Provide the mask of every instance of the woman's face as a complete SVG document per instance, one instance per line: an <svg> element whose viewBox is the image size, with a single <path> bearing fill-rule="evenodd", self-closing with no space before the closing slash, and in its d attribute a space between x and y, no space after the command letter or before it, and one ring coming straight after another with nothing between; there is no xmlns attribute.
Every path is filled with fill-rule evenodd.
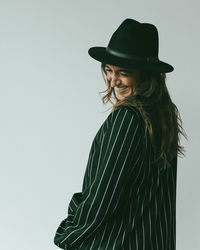
<svg viewBox="0 0 200 250"><path fill-rule="evenodd" d="M119 99L120 100L130 95L134 92L134 88L135 84L139 81L139 71L134 69L129 69L111 65L106 64L105 67L106 74L107 78L110 82L111 87L114 89L115 94L118 100Z"/></svg>

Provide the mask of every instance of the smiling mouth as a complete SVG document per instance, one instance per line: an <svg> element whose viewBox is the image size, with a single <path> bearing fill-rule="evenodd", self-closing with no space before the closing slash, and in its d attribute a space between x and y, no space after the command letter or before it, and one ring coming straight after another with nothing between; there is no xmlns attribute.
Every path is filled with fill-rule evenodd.
<svg viewBox="0 0 200 250"><path fill-rule="evenodd" d="M124 87L116 87L115 90L117 89L117 92L121 92L127 89L129 87L126 86Z"/></svg>
<svg viewBox="0 0 200 250"><path fill-rule="evenodd" d="M123 86L119 87L115 87L115 89L125 89L129 87L127 86Z"/></svg>

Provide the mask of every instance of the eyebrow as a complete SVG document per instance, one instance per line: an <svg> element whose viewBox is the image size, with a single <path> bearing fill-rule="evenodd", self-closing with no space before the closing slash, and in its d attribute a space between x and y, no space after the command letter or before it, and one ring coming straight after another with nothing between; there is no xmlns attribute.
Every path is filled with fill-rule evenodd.
<svg viewBox="0 0 200 250"><path fill-rule="evenodd" d="M116 70L119 72L134 73L132 71L121 68L122 69ZM109 66L105 65L105 68L107 68L111 69Z"/></svg>

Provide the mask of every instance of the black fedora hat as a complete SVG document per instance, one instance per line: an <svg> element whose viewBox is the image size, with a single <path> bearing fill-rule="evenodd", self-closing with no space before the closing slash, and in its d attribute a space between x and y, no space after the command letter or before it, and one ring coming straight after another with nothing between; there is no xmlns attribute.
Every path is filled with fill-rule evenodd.
<svg viewBox="0 0 200 250"><path fill-rule="evenodd" d="M124 20L113 34L111 38L107 47L91 47L88 51L89 55L96 60L108 64L118 66L126 68L131 68L154 71L162 73L171 72L174 70L173 66L163 61L159 60L158 55L159 42L158 31L156 27L152 24L148 23L141 23L133 19L128 18Z"/></svg>

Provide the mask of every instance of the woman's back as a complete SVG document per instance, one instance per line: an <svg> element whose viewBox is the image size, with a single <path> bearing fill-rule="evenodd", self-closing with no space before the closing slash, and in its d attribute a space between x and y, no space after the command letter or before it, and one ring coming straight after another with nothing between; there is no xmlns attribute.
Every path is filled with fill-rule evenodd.
<svg viewBox="0 0 200 250"><path fill-rule="evenodd" d="M176 191L176 171L177 163L175 158L171 168L166 168L153 164L155 156L150 143L149 136L145 134L144 126L144 122L140 113L136 108L129 106L121 106L109 115L98 131L92 143L83 183L82 192L74 194L69 205L68 216L61 224L57 231L57 245L64 249L66 243L66 249L82 249L95 250L99 249L128 250L151 250L155 249L164 250L175 249Z"/></svg>
<svg viewBox="0 0 200 250"><path fill-rule="evenodd" d="M144 134L146 147L142 159L138 160L139 164L133 167L128 176L125 187L115 200L116 204L116 210L103 226L103 228L93 237L87 243L83 244L81 249L109 249L118 250L116 249L133 250L149 249L164 250L175 249L176 243L176 184L177 156L172 163L172 167L164 169L164 166L158 166L155 162L154 165L155 155L150 145L149 137ZM128 110L141 119L141 123L142 125L142 120L141 116L136 108L129 106L124 106L115 111L116 115L119 111L124 112ZM140 154L136 154L132 162L136 162ZM101 131L104 131L103 126L99 132L99 138ZM91 159L95 160L92 156L91 154ZM122 123L118 119L117 122ZM91 171L90 167L87 168ZM87 182L85 178L85 183Z"/></svg>

